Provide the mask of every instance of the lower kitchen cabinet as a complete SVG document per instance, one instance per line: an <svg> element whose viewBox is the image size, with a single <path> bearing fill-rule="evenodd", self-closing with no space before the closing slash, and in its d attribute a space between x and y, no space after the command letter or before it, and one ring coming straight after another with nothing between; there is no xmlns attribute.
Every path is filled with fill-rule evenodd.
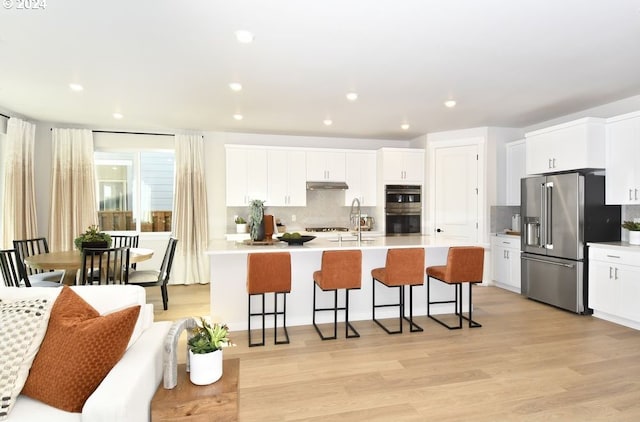
<svg viewBox="0 0 640 422"><path fill-rule="evenodd" d="M640 247L626 246L606 247L609 245L591 244L589 248L589 299L588 306L594 310L594 316L640 330Z"/></svg>
<svg viewBox="0 0 640 422"><path fill-rule="evenodd" d="M521 272L520 249L520 236L493 236L491 240L492 270L492 278L498 287L504 288L517 293L521 293Z"/></svg>

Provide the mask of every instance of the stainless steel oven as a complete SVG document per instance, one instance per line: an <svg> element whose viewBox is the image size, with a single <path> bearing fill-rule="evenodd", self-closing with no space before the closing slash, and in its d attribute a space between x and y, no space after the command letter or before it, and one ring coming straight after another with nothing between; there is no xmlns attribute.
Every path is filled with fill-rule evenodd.
<svg viewBox="0 0 640 422"><path fill-rule="evenodd" d="M404 234L417 234L421 233L421 223L422 205L421 203L422 189L421 185L385 185L385 226L387 235Z"/></svg>

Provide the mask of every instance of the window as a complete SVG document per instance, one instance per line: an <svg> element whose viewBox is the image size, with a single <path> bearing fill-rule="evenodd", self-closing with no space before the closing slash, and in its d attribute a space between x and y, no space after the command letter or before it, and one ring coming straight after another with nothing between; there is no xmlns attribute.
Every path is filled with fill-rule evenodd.
<svg viewBox="0 0 640 422"><path fill-rule="evenodd" d="M174 178L175 156L174 151L139 151L133 152L98 151L94 153L96 172L96 194L98 203L99 223L102 230L109 231L172 232L172 213L174 193Z"/></svg>

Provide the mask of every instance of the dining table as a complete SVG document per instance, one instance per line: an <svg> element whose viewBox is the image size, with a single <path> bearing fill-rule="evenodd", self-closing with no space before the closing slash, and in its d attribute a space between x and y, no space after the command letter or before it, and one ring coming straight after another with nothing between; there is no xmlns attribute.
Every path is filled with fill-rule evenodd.
<svg viewBox="0 0 640 422"><path fill-rule="evenodd" d="M69 285L75 285L77 273L82 266L83 255L81 251L77 250L53 252L32 255L24 259L24 264L30 268L44 270L66 270L62 280L62 284ZM151 259L154 253L154 249L142 248L130 248L130 264L137 263Z"/></svg>

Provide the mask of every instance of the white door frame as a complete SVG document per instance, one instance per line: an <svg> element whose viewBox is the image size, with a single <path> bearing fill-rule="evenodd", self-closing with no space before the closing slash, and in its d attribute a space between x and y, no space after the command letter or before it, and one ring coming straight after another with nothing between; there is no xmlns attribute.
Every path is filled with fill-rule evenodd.
<svg viewBox="0 0 640 422"><path fill-rule="evenodd" d="M478 152L478 235L477 242L482 243L485 239L486 195L485 185L486 179L485 163L486 157L486 138L482 136L476 136L466 138L446 140L428 141L427 145L428 173L428 181L427 185L429 202L428 206L429 212L425 222L425 234L431 235L435 234L435 212L436 208L435 201L435 157L436 149L441 148L476 145Z"/></svg>

